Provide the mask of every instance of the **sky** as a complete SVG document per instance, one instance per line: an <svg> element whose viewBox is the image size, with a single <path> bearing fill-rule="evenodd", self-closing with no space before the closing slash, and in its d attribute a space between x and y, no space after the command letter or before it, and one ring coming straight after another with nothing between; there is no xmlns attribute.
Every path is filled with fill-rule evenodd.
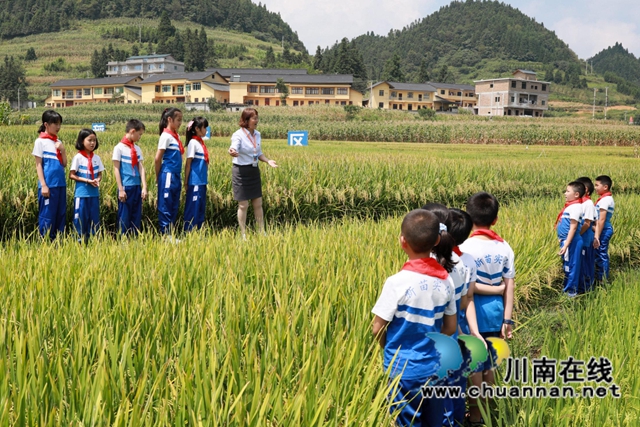
<svg viewBox="0 0 640 427"><path fill-rule="evenodd" d="M400 29L414 21L429 15L452 1L446 0L260 0L271 12L279 12L281 16L298 34L310 54L314 54L318 45L324 48L331 45L345 37L351 39L369 31L385 36L392 29ZM634 6L638 0L523 0L517 1L502 0L539 22L544 23L545 27L555 32L581 59L590 58L602 50L619 42L638 58L640 54L640 7Z"/></svg>

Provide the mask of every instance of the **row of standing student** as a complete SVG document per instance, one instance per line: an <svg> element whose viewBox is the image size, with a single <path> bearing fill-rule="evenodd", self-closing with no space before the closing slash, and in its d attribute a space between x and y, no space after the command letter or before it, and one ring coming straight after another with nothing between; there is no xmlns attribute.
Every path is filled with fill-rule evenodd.
<svg viewBox="0 0 640 427"><path fill-rule="evenodd" d="M469 377L474 386L480 387L482 383L494 384L494 368L496 364L496 352L492 348L489 338L511 338L514 323L512 319L515 281L515 256L509 244L491 229L497 222L499 206L497 199L490 194L483 192L472 195L466 204L466 212L431 203L406 215L401 226L400 245L409 258L400 272L388 278L372 311L375 316L372 332L384 350L384 368L392 380L399 376L398 388L391 391L391 412L399 412L395 423L400 426L483 426L479 400L428 397L422 394L422 387L428 384L460 387L463 396L467 385L467 380L464 374L438 383L439 355L427 333L440 333L456 337L460 334L472 335L486 343L489 350L487 358Z"/></svg>
<svg viewBox="0 0 640 427"><path fill-rule="evenodd" d="M58 138L62 122L61 114L49 109L43 113L39 136L34 143L34 154L38 179L39 231L42 236L49 235L52 240L66 228L66 181L65 170L67 163L65 147ZM137 144L145 130L144 123L133 118L126 124L126 134L114 149L112 158L118 190L118 227L122 234L137 234L141 228L142 202L147 196L146 179L142 151ZM160 137L154 164L158 187L158 216L160 232L164 234L172 231L176 224L182 186L181 182L182 160L185 149L178 134L182 121L182 113L177 108L170 108L163 112L159 127ZM99 208L99 189L105 167L98 155L94 153L99 144L96 134L92 130L82 129L78 135L75 147L78 151L71 164L69 177L76 182L74 198L74 227L85 240L97 231L100 223ZM184 231L202 227L205 215L209 157L204 139L208 123L205 118L197 117L187 124L186 138L189 142L186 150L185 183L186 198L184 216ZM237 157L238 147L229 149L232 157ZM267 159L270 165L275 167L275 162ZM243 233L245 223L241 223Z"/></svg>
<svg viewBox="0 0 640 427"><path fill-rule="evenodd" d="M608 280L610 267L608 248L614 231L611 222L615 206L611 191L613 183L610 177L606 175L600 175L595 180L595 186L589 177L582 177L567 184L565 192L565 205L558 215L556 222L556 228L560 249L559 254L562 258L564 275L563 290L570 297L590 291L596 283L600 283L604 280ZM595 205L591 198L594 191L599 195Z"/></svg>

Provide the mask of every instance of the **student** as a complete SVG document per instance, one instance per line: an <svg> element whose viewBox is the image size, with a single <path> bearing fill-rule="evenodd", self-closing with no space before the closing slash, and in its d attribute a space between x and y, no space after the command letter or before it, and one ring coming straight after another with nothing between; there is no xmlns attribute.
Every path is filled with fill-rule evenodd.
<svg viewBox="0 0 640 427"><path fill-rule="evenodd" d="M125 130L126 134L114 148L112 158L118 191L118 207L117 220L120 233L124 235L136 235L141 231L142 203L147 197L147 187L145 169L142 162L143 158L141 148L136 144L145 132L145 126L140 120L132 119L127 122Z"/></svg>
<svg viewBox="0 0 640 427"><path fill-rule="evenodd" d="M408 213L403 220L401 227L400 245L409 258L400 272L388 278L372 311L375 316L372 331L384 350L384 368L392 379L400 376L398 388L389 398L402 408L395 423L400 426L441 426L443 421L443 399L423 398L420 389L437 372L439 356L433 341L425 335L432 332L450 335L456 331L456 309L452 283L448 273L431 255L432 248L439 243L440 222L433 213L419 208ZM392 406L391 411L395 412L396 408Z"/></svg>
<svg viewBox="0 0 640 427"><path fill-rule="evenodd" d="M185 184L186 196L184 216L184 231L191 231L193 228L200 229L204 223L205 217L208 176L209 154L203 138L207 134L208 121L202 117L197 117L188 123L186 133L186 141L188 141L187 152L187 158L185 168Z"/></svg>
<svg viewBox="0 0 640 427"><path fill-rule="evenodd" d="M40 235L44 237L48 233L51 240L55 239L58 233L64 233L66 218L66 182L65 169L67 162L65 147L58 137L62 122L62 118L60 114L52 110L46 110L42 116L42 124L39 129L39 136L35 141L32 153L35 159L38 182L38 202L39 208L38 227Z"/></svg>
<svg viewBox="0 0 640 427"><path fill-rule="evenodd" d="M80 237L79 241L87 243L90 235L95 235L100 224L99 187L102 177L102 172L105 168L99 156L93 152L100 146L95 133L92 129L82 129L78 135L75 147L79 151L72 160L70 171L70 179L76 181L74 207L74 215L73 224Z"/></svg>
<svg viewBox="0 0 640 427"><path fill-rule="evenodd" d="M499 203L493 195L485 192L480 192L470 196L465 209L472 219L473 225L471 236L460 247L461 251L472 256L477 268L477 276L475 288L473 295L473 308L477 322L478 332L484 339L491 337L497 337L508 339L512 338L514 291L515 265L514 254L509 244L490 228L498 222ZM494 384L493 362L490 356L485 362L483 372L470 375L471 380L475 386L481 386L482 382L486 382L490 385ZM470 416L468 420L470 425L479 425L483 422L477 400L470 399ZM471 303L467 310L468 315L472 307Z"/></svg>
<svg viewBox="0 0 640 427"><path fill-rule="evenodd" d="M178 134L182 121L182 112L176 108L166 108L163 113L159 126L160 139L154 161L158 190L158 217L160 233L165 234L172 232L177 219L180 199L181 183L182 156L185 150Z"/></svg>
<svg viewBox="0 0 640 427"><path fill-rule="evenodd" d="M582 239L579 230L582 225L582 220L583 214L581 201L585 194L585 187L581 182L573 181L568 184L564 193L566 202L563 208L558 215L556 222L556 229L560 247L559 255L563 258L563 268L565 276L563 283L563 291L570 297L576 297L581 275L581 269Z"/></svg>
<svg viewBox="0 0 640 427"><path fill-rule="evenodd" d="M608 281L610 269L608 249L610 240L612 238L614 230L611 224L611 219L614 212L615 203L612 197L611 189L613 184L611 178L606 175L596 177L595 190L599 196L596 203L596 215L597 219L593 245L596 250L595 261L595 278L597 282L602 282L603 279Z"/></svg>
<svg viewBox="0 0 640 427"><path fill-rule="evenodd" d="M595 249L593 246L596 212L595 206L591 198L594 190L594 185L589 177L579 177L576 181L582 183L585 187L585 195L581 200L583 215L583 224L580 230L581 239L583 244L581 258L581 275L577 293L584 293L591 290L595 279Z"/></svg>

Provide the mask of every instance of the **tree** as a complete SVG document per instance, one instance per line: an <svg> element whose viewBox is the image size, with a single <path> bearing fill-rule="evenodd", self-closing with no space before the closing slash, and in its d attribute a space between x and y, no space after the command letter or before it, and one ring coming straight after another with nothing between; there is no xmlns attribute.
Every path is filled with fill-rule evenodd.
<svg viewBox="0 0 640 427"><path fill-rule="evenodd" d="M316 53L315 53L313 66L315 70L321 70L323 57L321 47L317 45Z"/></svg>
<svg viewBox="0 0 640 427"><path fill-rule="evenodd" d="M93 53L91 59L91 63L90 65L92 74L97 78L106 77L108 59L107 56L107 51L103 46L102 53L100 53L95 49Z"/></svg>
<svg viewBox="0 0 640 427"><path fill-rule="evenodd" d="M140 54L139 48L137 44L134 44L132 47L131 56L139 56Z"/></svg>
<svg viewBox="0 0 640 427"><path fill-rule="evenodd" d="M405 76L402 69L400 57L397 53L385 63L383 71L382 80L387 81L401 82L401 83L405 81Z"/></svg>
<svg viewBox="0 0 640 427"><path fill-rule="evenodd" d="M26 72L21 62L15 60L13 56L5 56L3 64L0 64L0 99L6 100L13 103L19 99L27 99L27 93L26 89L27 85L26 80Z"/></svg>
<svg viewBox="0 0 640 427"><path fill-rule="evenodd" d="M37 59L36 53L34 48L32 47L30 47L26 52L25 57L25 61L33 61Z"/></svg>
<svg viewBox="0 0 640 427"><path fill-rule="evenodd" d="M276 60L274 52L272 47L270 46L269 46L266 51L264 66L266 68L270 68L274 67Z"/></svg>
<svg viewBox="0 0 640 427"><path fill-rule="evenodd" d="M442 83L446 83L449 78L451 77L449 69L447 65L443 64L438 73L436 77L437 81L438 82Z"/></svg>
<svg viewBox="0 0 640 427"><path fill-rule="evenodd" d="M276 90L280 92L280 97L282 105L285 106L286 104L287 97L289 96L289 89L282 78L277 78L276 85L275 84Z"/></svg>
<svg viewBox="0 0 640 427"><path fill-rule="evenodd" d="M429 81L430 80L430 76L427 67L427 63L426 59L423 59L420 66L418 78L420 83L424 83Z"/></svg>

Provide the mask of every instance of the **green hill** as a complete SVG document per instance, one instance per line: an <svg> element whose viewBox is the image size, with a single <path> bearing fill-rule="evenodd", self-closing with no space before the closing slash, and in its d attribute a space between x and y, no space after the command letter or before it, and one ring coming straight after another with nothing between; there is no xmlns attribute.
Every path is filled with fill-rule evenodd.
<svg viewBox="0 0 640 427"><path fill-rule="evenodd" d="M605 74L607 72L611 72L624 79L636 84L640 84L640 59L637 58L619 43L601 51L588 61L592 63L594 71L601 74Z"/></svg>

